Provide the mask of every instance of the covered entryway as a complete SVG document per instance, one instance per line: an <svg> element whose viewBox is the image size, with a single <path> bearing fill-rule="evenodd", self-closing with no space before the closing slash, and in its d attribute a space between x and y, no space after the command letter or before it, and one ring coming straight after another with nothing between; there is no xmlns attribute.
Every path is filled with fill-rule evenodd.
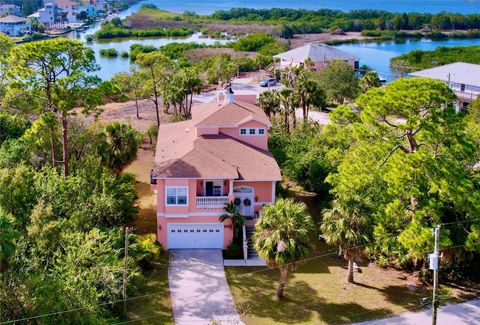
<svg viewBox="0 0 480 325"><path fill-rule="evenodd" d="M254 214L254 191L252 187L242 186L233 189L234 199L234 203L238 211L242 214L247 217L252 217Z"/></svg>
<svg viewBox="0 0 480 325"><path fill-rule="evenodd" d="M223 247L224 236L223 231L223 223L170 223L167 227L167 241L169 249L200 249L213 248L222 249Z"/></svg>

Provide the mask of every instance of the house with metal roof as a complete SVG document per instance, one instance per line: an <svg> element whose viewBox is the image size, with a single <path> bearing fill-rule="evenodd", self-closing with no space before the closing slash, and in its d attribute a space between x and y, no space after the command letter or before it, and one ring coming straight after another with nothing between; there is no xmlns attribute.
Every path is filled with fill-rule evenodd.
<svg viewBox="0 0 480 325"><path fill-rule="evenodd" d="M283 69L286 67L298 66L304 64L308 57L313 62L316 70L319 71L325 68L331 61L345 61L355 69L359 67L359 59L350 53L343 51L333 46L321 43L313 43L287 51L274 56L274 58L279 59L280 63L280 68Z"/></svg>
<svg viewBox="0 0 480 325"><path fill-rule="evenodd" d="M477 99L480 94L480 64L475 64L460 62L455 63L449 64L410 73L411 76L416 77L425 77L441 81L447 83L457 96L456 109L461 110L465 109L473 100Z"/></svg>

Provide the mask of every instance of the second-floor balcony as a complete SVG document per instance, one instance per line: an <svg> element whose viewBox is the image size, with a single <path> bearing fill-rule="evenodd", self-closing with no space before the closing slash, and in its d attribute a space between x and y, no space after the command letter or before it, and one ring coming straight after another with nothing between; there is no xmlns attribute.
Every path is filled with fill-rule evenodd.
<svg viewBox="0 0 480 325"><path fill-rule="evenodd" d="M226 203L228 203L228 196L197 196L196 199L196 207L199 209L223 209Z"/></svg>

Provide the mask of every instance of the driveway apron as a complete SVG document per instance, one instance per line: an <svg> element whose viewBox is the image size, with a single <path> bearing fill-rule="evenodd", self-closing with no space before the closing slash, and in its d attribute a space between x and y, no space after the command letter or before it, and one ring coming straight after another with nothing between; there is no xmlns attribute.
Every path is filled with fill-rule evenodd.
<svg viewBox="0 0 480 325"><path fill-rule="evenodd" d="M190 324L243 324L236 310L225 275L221 250L210 249L212 250L196 249L198 250L171 250L168 274L175 323L179 325Z"/></svg>

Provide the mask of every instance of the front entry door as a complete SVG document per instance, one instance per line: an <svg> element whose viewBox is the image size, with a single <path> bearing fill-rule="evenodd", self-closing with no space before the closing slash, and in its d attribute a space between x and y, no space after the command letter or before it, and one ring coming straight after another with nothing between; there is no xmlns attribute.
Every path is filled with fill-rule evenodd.
<svg viewBox="0 0 480 325"><path fill-rule="evenodd" d="M243 215L247 217L252 217L254 214L254 196L253 189L249 187L238 187L233 190L234 194L235 202L237 202L236 207L239 212Z"/></svg>

